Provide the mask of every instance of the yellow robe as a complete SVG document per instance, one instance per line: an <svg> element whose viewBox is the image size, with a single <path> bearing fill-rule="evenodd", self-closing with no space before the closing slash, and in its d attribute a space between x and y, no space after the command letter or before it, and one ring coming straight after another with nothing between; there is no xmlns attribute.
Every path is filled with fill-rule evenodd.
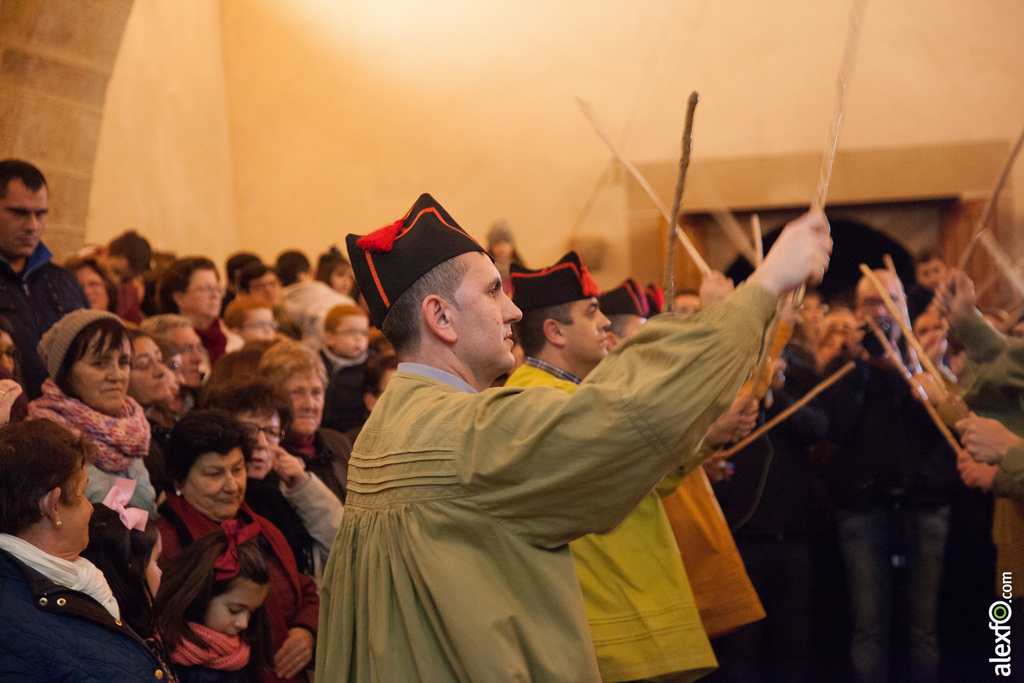
<svg viewBox="0 0 1024 683"><path fill-rule="evenodd" d="M659 315L612 352L572 395L549 387L491 389L478 394L463 392L440 380L408 372L396 372L355 443L350 463L346 511L324 573L316 661L318 681L592 681L600 679L569 542L589 533L608 533L622 523L668 472L685 464L680 453L693 453L714 420L726 410L758 358L766 325L775 311L775 298L763 288L741 285L727 302L690 320Z"/></svg>
<svg viewBox="0 0 1024 683"><path fill-rule="evenodd" d="M700 617L667 516L658 495L652 490L618 528L607 534L591 534L570 543L602 680L608 683L650 678L674 672L687 672L674 680L693 681L717 668L717 662L701 623ZM518 387L551 386L573 394L577 385L536 368L522 365L512 374L506 385ZM565 457L574 457L574 453L566 452Z"/></svg>

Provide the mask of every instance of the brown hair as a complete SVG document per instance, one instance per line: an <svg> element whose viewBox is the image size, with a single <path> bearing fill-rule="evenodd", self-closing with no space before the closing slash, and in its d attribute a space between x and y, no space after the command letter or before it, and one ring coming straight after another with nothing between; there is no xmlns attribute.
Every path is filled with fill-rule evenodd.
<svg viewBox="0 0 1024 683"><path fill-rule="evenodd" d="M259 362L258 371L260 375L278 390L295 374L315 373L326 389L327 381L326 368L317 353L304 343L291 340L280 340L272 345L263 355Z"/></svg>
<svg viewBox="0 0 1024 683"><path fill-rule="evenodd" d="M333 307L329 310L325 316L324 323L324 331L334 333L344 317L349 316L356 316L368 318L367 312L357 306L350 304L341 304Z"/></svg>
<svg viewBox="0 0 1024 683"><path fill-rule="evenodd" d="M230 328L241 328L245 323L250 311L261 309L273 310L272 306L261 300L257 299L250 295L242 294L235 297L226 307L223 315L223 319L226 325Z"/></svg>
<svg viewBox="0 0 1024 683"><path fill-rule="evenodd" d="M11 423L0 427L0 533L16 535L37 522L43 517L38 504L48 492L57 487L61 488L60 501L66 505L72 504L77 494L73 489L73 483L86 464L94 461L96 447L83 435L76 436L66 429L48 420L31 420L23 422Z"/></svg>

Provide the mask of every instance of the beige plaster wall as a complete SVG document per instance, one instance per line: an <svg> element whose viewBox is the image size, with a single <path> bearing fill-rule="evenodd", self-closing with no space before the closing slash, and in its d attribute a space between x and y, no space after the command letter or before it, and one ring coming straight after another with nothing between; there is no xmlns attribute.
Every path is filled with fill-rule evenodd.
<svg viewBox="0 0 1024 683"><path fill-rule="evenodd" d="M91 244L103 244L131 227L148 237L155 248L173 250L182 255L200 253L214 256L219 262L241 242L234 193L227 96L224 77L219 4L210 0L139 0L131 12L108 89L94 168L94 181L90 198L86 237Z"/></svg>
<svg viewBox="0 0 1024 683"><path fill-rule="evenodd" d="M134 8L108 94L90 207L89 238L102 239L135 225L161 246L222 256L244 245L271 259L283 248L300 247L313 255L351 231L365 232L400 217L420 191L430 191L474 234L483 239L491 220L507 218L519 236L520 250L534 266L555 260L575 235L604 237L611 247L599 280L609 286L625 275L630 261L625 178L578 111L573 96L590 100L612 138L638 163L676 160L686 99L693 88L702 94L695 127L694 161L821 152L833 109L834 83L846 33L848 4L793 0L631 0L434 0L234 0L181 2L142 0ZM1014 0L871 0L848 96L840 149L880 149L1014 139L1024 124L1024 54L1017 45L1024 30L1024 4ZM1024 163L1014 174L1014 187L1024 188Z"/></svg>

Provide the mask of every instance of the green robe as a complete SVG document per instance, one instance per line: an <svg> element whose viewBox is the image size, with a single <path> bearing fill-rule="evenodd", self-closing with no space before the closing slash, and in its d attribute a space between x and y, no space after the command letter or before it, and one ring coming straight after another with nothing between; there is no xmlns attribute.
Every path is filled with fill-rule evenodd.
<svg viewBox="0 0 1024 683"><path fill-rule="evenodd" d="M1017 435L1024 437L1024 343L1009 339L995 330L979 314L957 324L953 329L968 351L963 399L969 408L980 416L996 419ZM995 499L992 537L997 549L997 583L1001 591L1003 573L1010 573L1014 576L1024 576L1024 444L1010 448L1000 464L993 481ZM1013 581L1013 598L1024 596L1024 585L1019 581Z"/></svg>
<svg viewBox="0 0 1024 683"><path fill-rule="evenodd" d="M351 456L346 511L324 573L316 663L317 678L326 681L595 681L599 676L569 542L587 534L611 532L636 508L666 473L682 465L680 453L694 453L711 424L726 410L759 357L766 325L775 312L775 298L765 289L742 285L728 300L688 320L659 315L614 350L571 395L549 387L491 389L475 395L420 374L396 372L360 434Z"/></svg>

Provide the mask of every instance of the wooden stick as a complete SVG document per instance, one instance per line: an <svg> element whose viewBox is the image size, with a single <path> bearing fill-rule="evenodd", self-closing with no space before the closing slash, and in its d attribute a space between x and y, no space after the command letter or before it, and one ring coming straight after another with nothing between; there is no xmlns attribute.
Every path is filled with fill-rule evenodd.
<svg viewBox="0 0 1024 683"><path fill-rule="evenodd" d="M816 194L811 205L811 211L822 211L825 205L844 109L845 92L856 54L866 4L866 0L853 0L850 11L846 42L838 76L837 75L835 105L821 166Z"/></svg>
<svg viewBox="0 0 1024 683"><path fill-rule="evenodd" d="M755 260L754 264L755 268L761 265L764 255L763 240L759 216L756 212L751 215L751 225Z"/></svg>
<svg viewBox="0 0 1024 683"><path fill-rule="evenodd" d="M930 417L956 455L962 450L960 445L941 418L929 399L923 387L918 383L914 381L913 376L903 363L898 353L878 327L873 321L869 321L872 330L885 350L890 359L910 386L912 392L916 394L919 400L924 406Z"/></svg>
<svg viewBox="0 0 1024 683"><path fill-rule="evenodd" d="M681 146L681 155L677 180L669 222L664 277L664 289L669 313L674 310L675 287L674 268L675 245L676 241L675 236L679 231L677 226L682 196L685 184L685 179L691 155L693 118L699 98L698 92L693 91L689 97L684 129Z"/></svg>
<svg viewBox="0 0 1024 683"><path fill-rule="evenodd" d="M619 162L636 181L652 201L668 224L675 224L667 208L647 181L639 171L616 147L601 127L590 104L577 97L576 102L585 117L591 125L598 136L605 144ZM708 265L682 230L678 230L677 235L703 276L709 275L713 271Z"/></svg>
<svg viewBox="0 0 1024 683"><path fill-rule="evenodd" d="M899 277L892 257L888 254L883 254L883 260L886 268L897 283L899 282L902 290L902 282ZM900 312L907 327L912 328L913 321L910 320L906 300L905 290L903 291L904 297L900 303ZM915 372L923 372L920 361L915 350L912 347L908 349L908 355Z"/></svg>
<svg viewBox="0 0 1024 683"><path fill-rule="evenodd" d="M888 292L872 271L864 264L860 264L860 269L877 290L890 314L900 327L908 343L916 350L928 373L932 375L940 389L944 391L944 382L940 373L910 329L904 321Z"/></svg>
<svg viewBox="0 0 1024 683"><path fill-rule="evenodd" d="M992 195L987 203L974 234L961 257L958 267L961 271L965 269L993 212L999 196L1008 179L1009 173L1017 156L1024 145L1024 131L1022 131L1005 163Z"/></svg>
<svg viewBox="0 0 1024 683"><path fill-rule="evenodd" d="M853 369L855 365L854 361L849 361L834 373L809 391L805 395L760 427L756 429L734 445L724 451L723 457L729 457L748 445L768 431L779 424L805 405L815 397Z"/></svg>
<svg viewBox="0 0 1024 683"><path fill-rule="evenodd" d="M1003 250L995 240L990 230L986 229L980 233L978 242L984 246L989 253L996 265L998 269L1006 278L1016 291L1019 297L1024 298L1024 280L1015 268Z"/></svg>

